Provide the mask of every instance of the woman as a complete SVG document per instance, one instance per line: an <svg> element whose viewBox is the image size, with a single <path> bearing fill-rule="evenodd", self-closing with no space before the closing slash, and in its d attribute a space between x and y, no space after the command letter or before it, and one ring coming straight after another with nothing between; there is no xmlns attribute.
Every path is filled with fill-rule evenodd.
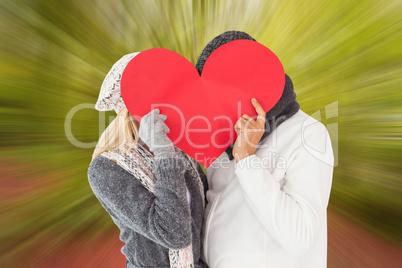
<svg viewBox="0 0 402 268"><path fill-rule="evenodd" d="M170 131L164 122L166 116L160 114L158 109L153 110L142 118L140 123L134 119L125 106L121 96L120 87L120 79L125 68L131 59L139 53L132 53L125 56L115 63L102 84L100 95L95 107L99 111L114 110L118 114L101 136L93 154L88 170L88 180L95 195L104 208L110 215L115 224L120 228L120 238L125 244L121 251L127 257L126 268L141 267L208 267L201 261L201 229L205 204L205 192L207 188L206 178L199 164L176 147L166 134Z"/></svg>

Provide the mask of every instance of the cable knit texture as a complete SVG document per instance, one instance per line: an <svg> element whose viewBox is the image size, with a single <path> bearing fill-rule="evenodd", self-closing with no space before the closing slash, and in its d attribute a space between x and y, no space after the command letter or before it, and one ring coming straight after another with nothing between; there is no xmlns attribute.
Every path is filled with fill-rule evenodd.
<svg viewBox="0 0 402 268"><path fill-rule="evenodd" d="M201 243L200 239L203 216L204 202L199 192L199 187L194 180L190 171L186 166L183 158L167 158L155 159L153 171L156 178L155 187L157 193L154 194L145 188L137 178L120 166L104 156L100 155L91 160L88 170L88 178L91 188L103 207L110 215L115 224L120 228L120 239L127 244L121 250L128 260L127 267L170 267L169 260L169 249L179 249L187 247L192 243L194 262L195 267L207 267L201 260ZM206 177L199 165L198 169L204 186L204 194L207 189ZM188 203L186 185L191 195L191 208Z"/></svg>

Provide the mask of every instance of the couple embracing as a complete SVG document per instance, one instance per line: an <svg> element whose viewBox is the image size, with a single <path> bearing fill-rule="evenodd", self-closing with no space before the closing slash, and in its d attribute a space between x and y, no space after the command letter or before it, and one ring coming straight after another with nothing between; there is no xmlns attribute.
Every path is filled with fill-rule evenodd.
<svg viewBox="0 0 402 268"><path fill-rule="evenodd" d="M139 53L133 53L125 56L115 63L103 82L96 109L100 111L115 110L117 115L100 137L88 169L88 179L94 194L120 230L120 240L125 243L121 250L127 259L126 268L163 267L225 268L302 267L326 267L327 255L327 218L326 214L332 181L334 159L329 135L325 126L301 111L294 92L291 79L287 76L283 95L272 109L266 112L255 98L249 100L258 115L256 119L246 114L242 115L234 125L238 138L208 167L205 175L199 163L175 146L167 136L169 129L164 122L167 118L157 109L152 110L138 122L129 112L122 99L120 89L120 80L125 67ZM227 43L238 39L255 40L245 32L229 31L214 38L203 50L195 67L201 76L205 62L214 50Z"/></svg>

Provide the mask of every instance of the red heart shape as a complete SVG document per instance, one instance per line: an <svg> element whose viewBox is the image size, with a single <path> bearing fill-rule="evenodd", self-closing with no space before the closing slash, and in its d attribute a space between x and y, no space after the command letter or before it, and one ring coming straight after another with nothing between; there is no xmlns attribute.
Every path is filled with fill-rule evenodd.
<svg viewBox="0 0 402 268"><path fill-rule="evenodd" d="M282 64L273 52L266 47L254 41L246 40L236 40L221 46L210 55L204 66L201 78L193 65L184 57L172 51L160 48L150 49L140 53L130 61L123 73L121 80L121 92L123 100L130 113L138 119L157 107L162 114L167 115L166 124L170 129L168 136L179 148L202 164L207 167L216 160L236 138L234 124L245 113L251 116L257 115L250 101L253 96L259 101L265 111L270 110L278 101L282 95L285 83L285 74Z"/></svg>

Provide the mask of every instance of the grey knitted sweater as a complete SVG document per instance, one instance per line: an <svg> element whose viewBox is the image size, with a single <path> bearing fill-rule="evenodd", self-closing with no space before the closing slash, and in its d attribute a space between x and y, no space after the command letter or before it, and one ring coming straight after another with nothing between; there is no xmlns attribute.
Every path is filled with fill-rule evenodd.
<svg viewBox="0 0 402 268"><path fill-rule="evenodd" d="M194 262L195 267L199 268L208 267L201 260L202 249L201 240L201 232L204 210L202 199L198 189L199 187L191 177L191 173L185 169L184 160L180 158L155 159L153 172L157 180L155 184L156 194L152 193L145 188L138 179L119 165L106 157L100 155L91 160L88 170L88 177L89 183L96 197L120 230L120 240L125 243L121 250L128 260L127 267L147 267L170 268L169 249L178 249L188 247L192 242ZM198 163L197 164L198 171L202 179L205 193L208 187L206 177ZM188 203L186 185L191 195L191 204Z"/></svg>

